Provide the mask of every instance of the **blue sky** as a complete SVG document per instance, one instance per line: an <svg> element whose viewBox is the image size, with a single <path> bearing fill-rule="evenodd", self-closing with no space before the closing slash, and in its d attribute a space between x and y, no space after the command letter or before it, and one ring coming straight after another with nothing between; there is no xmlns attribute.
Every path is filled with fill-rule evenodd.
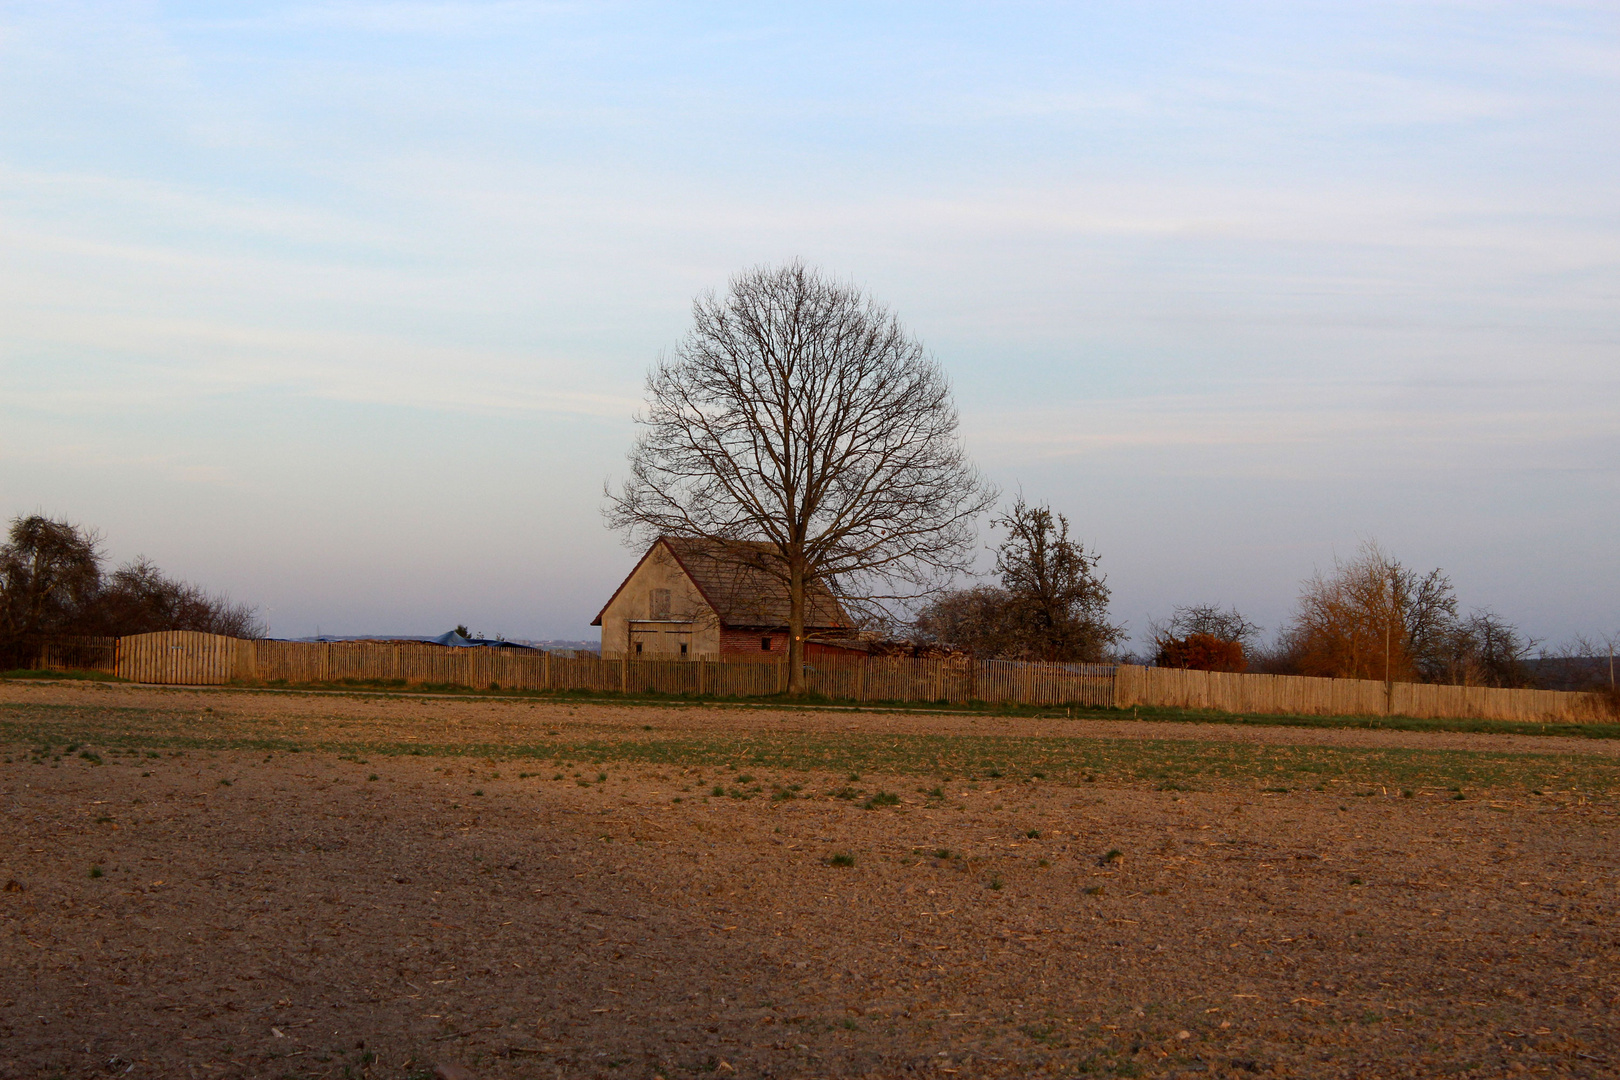
<svg viewBox="0 0 1620 1080"><path fill-rule="evenodd" d="M1407 563L1450 571L1465 605L1490 606L1546 640L1620 628L1620 10L1611 4L1354 3L696 5L476 3L94 4L0 2L0 514L44 511L100 526L114 559L145 553L170 570L263 607L275 634L439 631L456 622L518 637L577 637L634 558L600 523L602 483L621 474L645 368L684 332L693 295L747 266L798 257L861 284L897 311L954 378L970 453L999 484L1064 511L1104 560L1119 617L1137 631L1179 602L1234 602L1271 631L1288 616L1300 579L1374 537Z"/></svg>

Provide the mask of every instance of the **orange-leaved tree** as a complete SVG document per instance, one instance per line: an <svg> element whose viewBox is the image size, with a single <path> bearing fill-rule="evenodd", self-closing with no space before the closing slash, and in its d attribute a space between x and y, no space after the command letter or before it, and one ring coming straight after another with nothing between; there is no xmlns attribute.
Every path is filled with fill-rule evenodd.
<svg viewBox="0 0 1620 1080"><path fill-rule="evenodd" d="M1441 664L1457 621L1457 603L1450 580L1439 568L1421 574L1402 565L1375 542L1364 542L1353 559L1336 562L1331 573L1317 572L1303 583L1294 619L1285 632L1300 674L1331 677L1407 681L1436 678L1440 672L1428 670Z"/></svg>
<svg viewBox="0 0 1620 1080"><path fill-rule="evenodd" d="M1249 621L1234 608L1224 609L1214 604L1177 606L1168 624L1152 624L1155 652L1154 665L1161 667L1234 672L1245 671L1248 666L1247 649L1261 628Z"/></svg>

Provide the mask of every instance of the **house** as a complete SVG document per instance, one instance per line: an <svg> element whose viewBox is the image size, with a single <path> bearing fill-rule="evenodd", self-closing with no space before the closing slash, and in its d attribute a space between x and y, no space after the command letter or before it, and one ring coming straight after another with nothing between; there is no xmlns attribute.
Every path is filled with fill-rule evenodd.
<svg viewBox="0 0 1620 1080"><path fill-rule="evenodd" d="M601 651L605 660L626 656L654 659L786 660L788 648L789 597L786 583L766 569L773 546L765 543L661 537L653 543L590 625L601 627ZM806 586L806 656L858 653L829 639L854 636L851 623L836 597L822 584Z"/></svg>

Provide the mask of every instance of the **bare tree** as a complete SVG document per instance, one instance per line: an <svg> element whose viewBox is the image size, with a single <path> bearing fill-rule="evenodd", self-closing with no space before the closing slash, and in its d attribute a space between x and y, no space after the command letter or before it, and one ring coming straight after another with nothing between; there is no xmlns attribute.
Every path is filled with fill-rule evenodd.
<svg viewBox="0 0 1620 1080"><path fill-rule="evenodd" d="M146 557L138 557L115 571L105 583L85 621L88 632L120 636L166 630L190 630L241 638L262 637L265 629L252 606L231 601L227 596L211 594L199 587L167 576Z"/></svg>
<svg viewBox="0 0 1620 1080"><path fill-rule="evenodd" d="M1293 622L1284 632L1302 674L1391 681L1436 680L1444 677L1446 648L1457 620L1457 602L1450 579L1438 568L1422 574L1401 564L1375 542L1367 541L1352 560L1337 562L1331 574L1317 573L1303 584Z"/></svg>
<svg viewBox="0 0 1620 1080"><path fill-rule="evenodd" d="M1020 495L1012 508L994 523L1008 530L1007 538L996 551L996 565L1004 588L1013 599L1023 657L1034 660L1100 662L1108 649L1124 637L1124 630L1107 622L1109 594L1105 577L1097 572L1098 555L1087 552L1081 542L1070 539L1068 518L1046 506L1029 506Z"/></svg>
<svg viewBox="0 0 1620 1080"><path fill-rule="evenodd" d="M957 414L944 373L892 314L855 288L794 262L778 268L757 268L734 277L725 296L707 292L693 303L693 328L672 353L649 373L639 435L629 455L630 475L617 494L607 489L606 519L636 544L664 536L751 541L751 545L726 545L783 584L789 597L789 691L802 692L807 583L820 583L855 611L875 615L891 605L928 595L969 565L976 518L993 504L996 493L968 462L959 439Z"/></svg>
<svg viewBox="0 0 1620 1080"><path fill-rule="evenodd" d="M993 522L1009 534L996 551L996 567L1001 579L1000 586L981 585L944 593L920 612L912 628L925 640L954 645L981 657L1068 662L1098 662L1125 635L1122 629L1108 622L1109 589L1096 568L1099 558L1070 537L1068 519L1047 506L1029 506L1020 495L1012 508Z"/></svg>
<svg viewBox="0 0 1620 1080"><path fill-rule="evenodd" d="M1277 668L1289 663L1301 674L1356 678L1500 686L1526 686L1533 680L1527 657L1535 644L1504 618L1483 608L1462 617L1451 581L1441 569L1419 572L1403 565L1375 543L1366 542L1351 561L1337 562L1331 574L1317 573L1303 585L1296 614L1266 663Z"/></svg>
<svg viewBox="0 0 1620 1080"><path fill-rule="evenodd" d="M5 544L0 545L0 635L68 633L95 599L101 584L101 535L67 522L36 515L13 518Z"/></svg>
<svg viewBox="0 0 1620 1080"><path fill-rule="evenodd" d="M958 648L981 658L1010 658L1020 654L1022 647L1017 609L1011 593L997 585L981 584L967 588L949 590L940 594L920 610L910 630L922 642Z"/></svg>
<svg viewBox="0 0 1620 1080"><path fill-rule="evenodd" d="M1194 634L1207 635L1223 641L1231 642L1247 647L1251 646L1262 628L1245 617L1234 607L1222 609L1218 604L1179 605L1174 608L1170 620L1162 626L1154 625L1150 628L1156 633L1183 637Z"/></svg>
<svg viewBox="0 0 1620 1080"><path fill-rule="evenodd" d="M1504 687L1527 687L1533 683L1533 675L1527 661L1536 642L1525 637L1514 624L1487 609L1480 609L1454 623L1445 639L1444 655L1439 658L1444 663L1444 678L1439 680L1456 684Z"/></svg>

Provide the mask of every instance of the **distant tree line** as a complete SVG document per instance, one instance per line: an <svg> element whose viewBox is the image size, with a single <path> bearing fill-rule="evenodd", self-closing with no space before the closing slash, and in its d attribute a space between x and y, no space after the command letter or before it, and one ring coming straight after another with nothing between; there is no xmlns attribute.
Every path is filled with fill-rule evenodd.
<svg viewBox="0 0 1620 1080"><path fill-rule="evenodd" d="M1293 615L1269 646L1258 643L1259 628L1235 610L1209 605L1178 607L1168 621L1154 626L1152 663L1160 666L1361 679L1514 687L1537 684L1531 653L1536 644L1498 614L1483 608L1462 615L1451 579L1439 568L1420 572L1401 563L1375 543L1368 542L1351 559L1336 562L1331 572L1317 572L1302 584Z"/></svg>
<svg viewBox="0 0 1620 1080"><path fill-rule="evenodd" d="M1290 669L1306 675L1510 687L1530 686L1534 681L1528 662L1534 644L1518 628L1487 608L1461 614L1451 579L1439 568L1419 572L1399 562L1377 544L1368 541L1350 560L1337 562L1330 573L1318 572L1303 584L1292 622L1284 628L1266 662L1271 669Z"/></svg>
<svg viewBox="0 0 1620 1080"><path fill-rule="evenodd" d="M1108 619L1110 592L1098 568L1099 556L1071 536L1068 518L1044 505L1030 505L1020 497L1009 511L991 522L1006 533L994 554L997 580L942 592L918 613L909 630L914 640L958 649L982 658L1079 662L1121 661L1188 669L1508 687L1547 686L1562 689L1601 689L1613 686L1613 641L1576 640L1550 651L1489 608L1462 611L1452 581L1441 569L1417 570L1402 563L1373 541L1363 544L1355 556L1303 581L1292 617L1268 644L1261 640L1262 628L1234 608L1206 603L1178 606L1166 620L1150 622L1151 650L1146 656L1122 655L1125 630Z"/></svg>
<svg viewBox="0 0 1620 1080"><path fill-rule="evenodd" d="M239 637L261 636L265 630L254 608L169 576L143 556L107 571L99 532L40 515L13 518L0 551L0 642L47 636L121 636L165 630L193 630Z"/></svg>

